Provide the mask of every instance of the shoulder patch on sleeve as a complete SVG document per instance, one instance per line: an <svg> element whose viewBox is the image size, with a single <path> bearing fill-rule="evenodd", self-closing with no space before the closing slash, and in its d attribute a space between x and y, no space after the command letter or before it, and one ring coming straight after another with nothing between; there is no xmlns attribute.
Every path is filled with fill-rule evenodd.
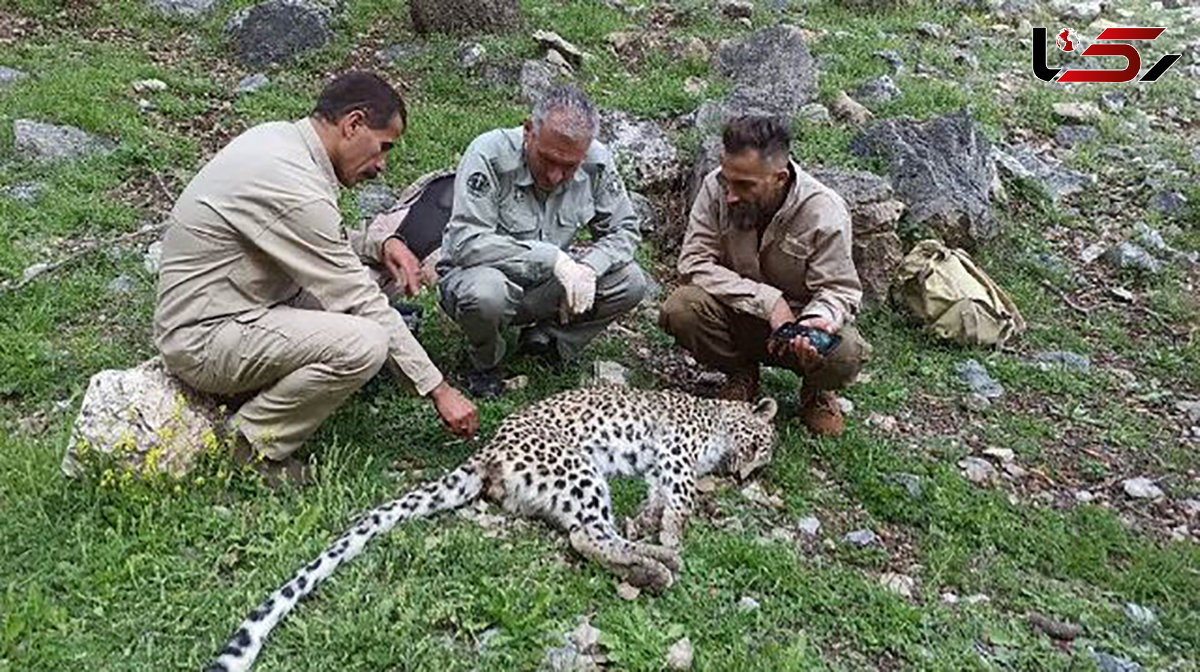
<svg viewBox="0 0 1200 672"><path fill-rule="evenodd" d="M491 191L491 182L487 175L481 171L477 171L470 174L466 181L466 186L469 194L473 197L479 198Z"/></svg>

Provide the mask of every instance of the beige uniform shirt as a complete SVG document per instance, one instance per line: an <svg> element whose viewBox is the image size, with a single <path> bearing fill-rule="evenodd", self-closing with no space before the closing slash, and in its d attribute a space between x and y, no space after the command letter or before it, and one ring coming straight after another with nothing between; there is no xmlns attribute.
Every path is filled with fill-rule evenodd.
<svg viewBox="0 0 1200 672"><path fill-rule="evenodd" d="M443 377L375 283L345 237L338 205L339 184L328 154L308 118L293 122L271 122L249 129L214 156L191 181L174 206L164 241L155 320L156 343L171 367L198 366L210 336L229 319L252 322L274 306L288 302L305 289L326 311L350 314L376 321L390 334L390 356L423 396L440 383Z"/></svg>
<svg viewBox="0 0 1200 672"><path fill-rule="evenodd" d="M453 268L488 266L498 268L512 281L527 288L550 280L558 253L567 249L581 227L590 228L594 243L581 259L601 277L611 269L631 262L640 238L638 219L607 146L594 139L574 176L542 199L535 192L535 182L525 160L523 128L492 130L476 138L464 153L457 170L452 217L445 228L439 273L443 275Z"/></svg>
<svg viewBox="0 0 1200 672"><path fill-rule="evenodd" d="M792 163L793 182L784 202L759 239L758 230L735 228L730 222L725 195L725 187L719 168L707 174L694 203L677 266L683 282L696 285L735 310L766 319L779 298L784 296L798 317L823 317L840 327L856 315L862 299L861 285L851 257L851 221L843 199Z"/></svg>

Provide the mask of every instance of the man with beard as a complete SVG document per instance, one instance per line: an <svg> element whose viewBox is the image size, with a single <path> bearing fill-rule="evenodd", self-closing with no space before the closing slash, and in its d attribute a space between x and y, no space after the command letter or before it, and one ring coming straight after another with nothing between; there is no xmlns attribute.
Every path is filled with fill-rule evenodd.
<svg viewBox="0 0 1200 672"><path fill-rule="evenodd" d="M660 325L699 361L724 371L729 378L720 395L729 399L750 400L757 396L760 364L789 367L802 377L800 417L812 433L835 436L843 430L843 419L833 390L851 383L871 351L851 323L861 303L861 285L851 258L851 225L845 201L790 161L790 131L780 120L763 117L739 117L724 126L721 165L706 176L693 205L678 264L682 283L661 306ZM836 347L822 356L802 334L782 343L770 337L778 328L798 320L799 324L840 336Z"/></svg>
<svg viewBox="0 0 1200 672"><path fill-rule="evenodd" d="M196 389L223 396L249 396L230 423L236 460L251 464L271 481L307 481L305 465L291 456L348 397L387 363L432 403L452 432L469 437L478 427L476 407L446 381L368 273L342 230L338 201L339 190L382 173L389 151L406 126L403 100L388 83L371 73L353 72L337 77L322 91L311 116L292 122L271 122L249 129L216 154L190 182L173 207L165 239L154 322L156 341L169 370Z"/></svg>

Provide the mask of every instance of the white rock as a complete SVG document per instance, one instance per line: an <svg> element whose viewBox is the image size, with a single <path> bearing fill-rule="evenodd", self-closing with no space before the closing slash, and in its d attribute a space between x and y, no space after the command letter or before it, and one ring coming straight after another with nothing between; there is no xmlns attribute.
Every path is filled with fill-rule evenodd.
<svg viewBox="0 0 1200 672"><path fill-rule="evenodd" d="M167 91L168 85L160 79L146 79L135 81L132 85L133 90L139 93Z"/></svg>
<svg viewBox="0 0 1200 672"><path fill-rule="evenodd" d="M617 586L617 595L623 600L629 601L637 599L640 594L640 589L637 587L625 582L623 582Z"/></svg>
<svg viewBox="0 0 1200 672"><path fill-rule="evenodd" d="M978 604L990 602L990 598L986 595L980 594L974 594L963 599L963 602L968 605L973 606Z"/></svg>
<svg viewBox="0 0 1200 672"><path fill-rule="evenodd" d="M752 597L746 596L740 599L737 606L740 611L747 612L758 610L760 607L760 603Z"/></svg>
<svg viewBox="0 0 1200 672"><path fill-rule="evenodd" d="M600 630L594 627L585 619L577 628L568 634L568 638L573 641L580 651L586 653L595 648L599 642L599 638L602 633Z"/></svg>
<svg viewBox="0 0 1200 672"><path fill-rule="evenodd" d="M854 409L854 404L850 399L839 396L837 398L837 402L843 415L849 415L853 413Z"/></svg>
<svg viewBox="0 0 1200 672"><path fill-rule="evenodd" d="M1186 499L1181 504L1183 511L1188 515L1194 517L1200 517L1200 500L1192 499Z"/></svg>
<svg viewBox="0 0 1200 672"><path fill-rule="evenodd" d="M157 275L161 262L163 250L163 246L161 241L156 241L149 245L143 259L143 264L146 271L152 275Z"/></svg>
<svg viewBox="0 0 1200 672"><path fill-rule="evenodd" d="M1085 490L1079 490L1074 493L1075 500L1081 503L1089 503L1095 500L1095 495L1089 491Z"/></svg>
<svg viewBox="0 0 1200 672"><path fill-rule="evenodd" d="M1053 112L1060 117L1068 120L1080 122L1089 122L1098 121L1101 117L1101 111L1094 103L1088 102L1061 102L1052 104Z"/></svg>
<svg viewBox="0 0 1200 672"><path fill-rule="evenodd" d="M693 648L689 639L684 637L671 646L667 652L665 658L665 664L668 669L675 670L690 670L693 660Z"/></svg>
<svg viewBox="0 0 1200 672"><path fill-rule="evenodd" d="M596 384L606 384L624 387L628 387L628 370L622 365L616 362L605 360L596 360L593 365L593 377Z"/></svg>
<svg viewBox="0 0 1200 672"><path fill-rule="evenodd" d="M868 426L877 427L885 433L890 433L895 431L897 427L897 419L893 416L880 414L876 412L872 412L868 417L866 422Z"/></svg>
<svg viewBox="0 0 1200 672"><path fill-rule="evenodd" d="M778 496L767 493L758 481L755 481L750 484L741 490L742 496L754 503L773 508L782 508L784 504L783 500Z"/></svg>
<svg viewBox="0 0 1200 672"><path fill-rule="evenodd" d="M1015 458L1015 454L1013 450L1004 448L989 448L982 451L984 455L994 457L1004 462L1010 462Z"/></svg>
<svg viewBox="0 0 1200 672"><path fill-rule="evenodd" d="M808 516L801 519L797 522L797 528L806 535L812 537L816 537L821 529L821 523L815 516Z"/></svg>
<svg viewBox="0 0 1200 672"><path fill-rule="evenodd" d="M952 592L946 592L941 595L941 603L948 605L954 605L958 603L960 599L958 595Z"/></svg>
<svg viewBox="0 0 1200 672"><path fill-rule="evenodd" d="M888 572L880 575L880 583L889 590L897 594L907 598L911 598L913 594L913 589L916 583L912 577L902 574Z"/></svg>
<svg viewBox="0 0 1200 672"><path fill-rule="evenodd" d="M169 374L160 357L156 357L135 368L123 371L105 370L92 376L78 416L74 423L62 464L62 471L72 477L84 476L83 459L94 452L113 457L121 467L142 475L163 471L180 478L191 469L197 457L214 444L217 428L225 422L218 401L192 390Z"/></svg>
<svg viewBox="0 0 1200 672"><path fill-rule="evenodd" d="M1024 478L1028 473L1028 471L1015 462L1007 462L1003 464L1003 468L1012 478Z"/></svg>
<svg viewBox="0 0 1200 672"><path fill-rule="evenodd" d="M1124 613L1129 620L1136 625L1144 628L1154 626L1157 622L1157 618L1155 614L1151 609L1135 603L1130 602L1125 604Z"/></svg>
<svg viewBox="0 0 1200 672"><path fill-rule="evenodd" d="M1134 498L1147 499L1156 499L1164 496L1163 492L1151 479L1143 477L1139 477L1123 480L1122 486L1127 495Z"/></svg>
<svg viewBox="0 0 1200 672"><path fill-rule="evenodd" d="M26 268L22 274L22 281L27 282L40 275L50 268L50 264L46 263L36 263Z"/></svg>
<svg viewBox="0 0 1200 672"><path fill-rule="evenodd" d="M1101 243L1093 243L1084 249L1080 254L1080 260L1085 264L1089 264L1100 258L1107 251L1108 247Z"/></svg>
<svg viewBox="0 0 1200 672"><path fill-rule="evenodd" d="M879 543L879 538L874 531L867 529L863 529L847 533L843 538L844 541L853 545L860 547L865 547L870 545Z"/></svg>
<svg viewBox="0 0 1200 672"><path fill-rule="evenodd" d="M1177 401L1175 405L1176 410L1182 413L1187 417L1189 421L1195 423L1200 421L1200 401L1190 400Z"/></svg>
<svg viewBox="0 0 1200 672"><path fill-rule="evenodd" d="M963 470L963 474L970 480L975 483L982 483L995 479L998 474L995 468L988 461L981 458L973 457L966 457L958 462L958 466Z"/></svg>

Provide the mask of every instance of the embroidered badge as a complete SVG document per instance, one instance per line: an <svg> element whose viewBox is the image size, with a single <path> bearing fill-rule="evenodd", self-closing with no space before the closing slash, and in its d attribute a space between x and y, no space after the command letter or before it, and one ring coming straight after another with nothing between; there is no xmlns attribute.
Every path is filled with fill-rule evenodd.
<svg viewBox="0 0 1200 672"><path fill-rule="evenodd" d="M487 176L482 172L474 172L467 179L466 186L470 195L477 198L483 196L490 188L490 182Z"/></svg>

